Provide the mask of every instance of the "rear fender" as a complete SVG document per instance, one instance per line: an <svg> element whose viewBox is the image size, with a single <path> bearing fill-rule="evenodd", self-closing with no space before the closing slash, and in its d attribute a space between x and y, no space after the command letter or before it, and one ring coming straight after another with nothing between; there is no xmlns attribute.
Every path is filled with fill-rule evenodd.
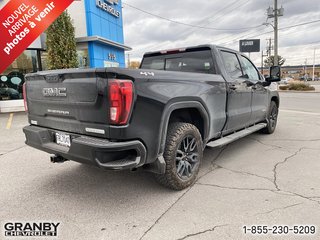
<svg viewBox="0 0 320 240"><path fill-rule="evenodd" d="M208 113L204 106L200 102L196 101L188 101L184 102L177 102L170 104L169 104L165 107L164 112L162 116L161 125L159 135L159 143L158 156L162 156L164 152L166 140L167 133L170 117L173 111L180 109L193 108L197 109L200 113L203 118L204 122L204 134L203 138L205 144L208 140L208 136L210 128L210 122Z"/></svg>

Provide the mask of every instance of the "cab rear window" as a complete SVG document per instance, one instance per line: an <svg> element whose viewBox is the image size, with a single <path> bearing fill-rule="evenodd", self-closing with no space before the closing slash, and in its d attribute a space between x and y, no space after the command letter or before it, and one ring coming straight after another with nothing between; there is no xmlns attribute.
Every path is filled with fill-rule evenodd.
<svg viewBox="0 0 320 240"><path fill-rule="evenodd" d="M141 65L141 69L164 70L169 71L190 72L211 74L215 73L215 70L211 50L202 50L204 51L181 52L173 54L165 54L154 56L149 56L145 57Z"/></svg>

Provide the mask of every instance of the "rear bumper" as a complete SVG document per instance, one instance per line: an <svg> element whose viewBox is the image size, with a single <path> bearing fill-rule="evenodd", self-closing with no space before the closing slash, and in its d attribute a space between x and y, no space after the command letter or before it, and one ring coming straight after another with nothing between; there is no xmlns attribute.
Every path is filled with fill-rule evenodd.
<svg viewBox="0 0 320 240"><path fill-rule="evenodd" d="M23 130L26 136L26 144L43 151L60 156L64 158L87 164L95 165L101 168L113 170L133 169L142 166L146 161L146 149L142 142L135 140L136 141L118 142L111 142L105 139L102 139L69 133L68 133L71 137L71 144L70 148L56 144L55 141L55 133L60 131L51 130L51 129L34 126L27 126L23 128Z"/></svg>

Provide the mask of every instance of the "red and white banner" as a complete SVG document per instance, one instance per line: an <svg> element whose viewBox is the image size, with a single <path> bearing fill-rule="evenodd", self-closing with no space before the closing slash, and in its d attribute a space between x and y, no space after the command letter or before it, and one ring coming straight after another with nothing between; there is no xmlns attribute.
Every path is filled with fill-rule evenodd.
<svg viewBox="0 0 320 240"><path fill-rule="evenodd" d="M0 72L1 74L24 50L35 41L37 37L47 29L53 22L74 0L12 0L0 10Z"/></svg>

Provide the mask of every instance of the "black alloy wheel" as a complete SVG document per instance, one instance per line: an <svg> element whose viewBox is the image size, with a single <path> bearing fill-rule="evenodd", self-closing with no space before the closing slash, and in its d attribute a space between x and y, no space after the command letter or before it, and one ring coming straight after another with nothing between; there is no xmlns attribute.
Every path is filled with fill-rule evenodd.
<svg viewBox="0 0 320 240"><path fill-rule="evenodd" d="M179 145L176 155L176 168L177 174L182 180L186 180L189 179L197 168L197 166L199 163L199 155L197 146L196 142L196 138L190 135L191 136L186 136Z"/></svg>
<svg viewBox="0 0 320 240"><path fill-rule="evenodd" d="M156 174L156 178L160 184L172 189L177 190L181 190L186 188L190 186L195 183L199 170L203 155L203 147L202 138L200 133L198 129L193 124L179 122L169 123L165 149L163 156L166 163L166 170L164 174Z"/></svg>

